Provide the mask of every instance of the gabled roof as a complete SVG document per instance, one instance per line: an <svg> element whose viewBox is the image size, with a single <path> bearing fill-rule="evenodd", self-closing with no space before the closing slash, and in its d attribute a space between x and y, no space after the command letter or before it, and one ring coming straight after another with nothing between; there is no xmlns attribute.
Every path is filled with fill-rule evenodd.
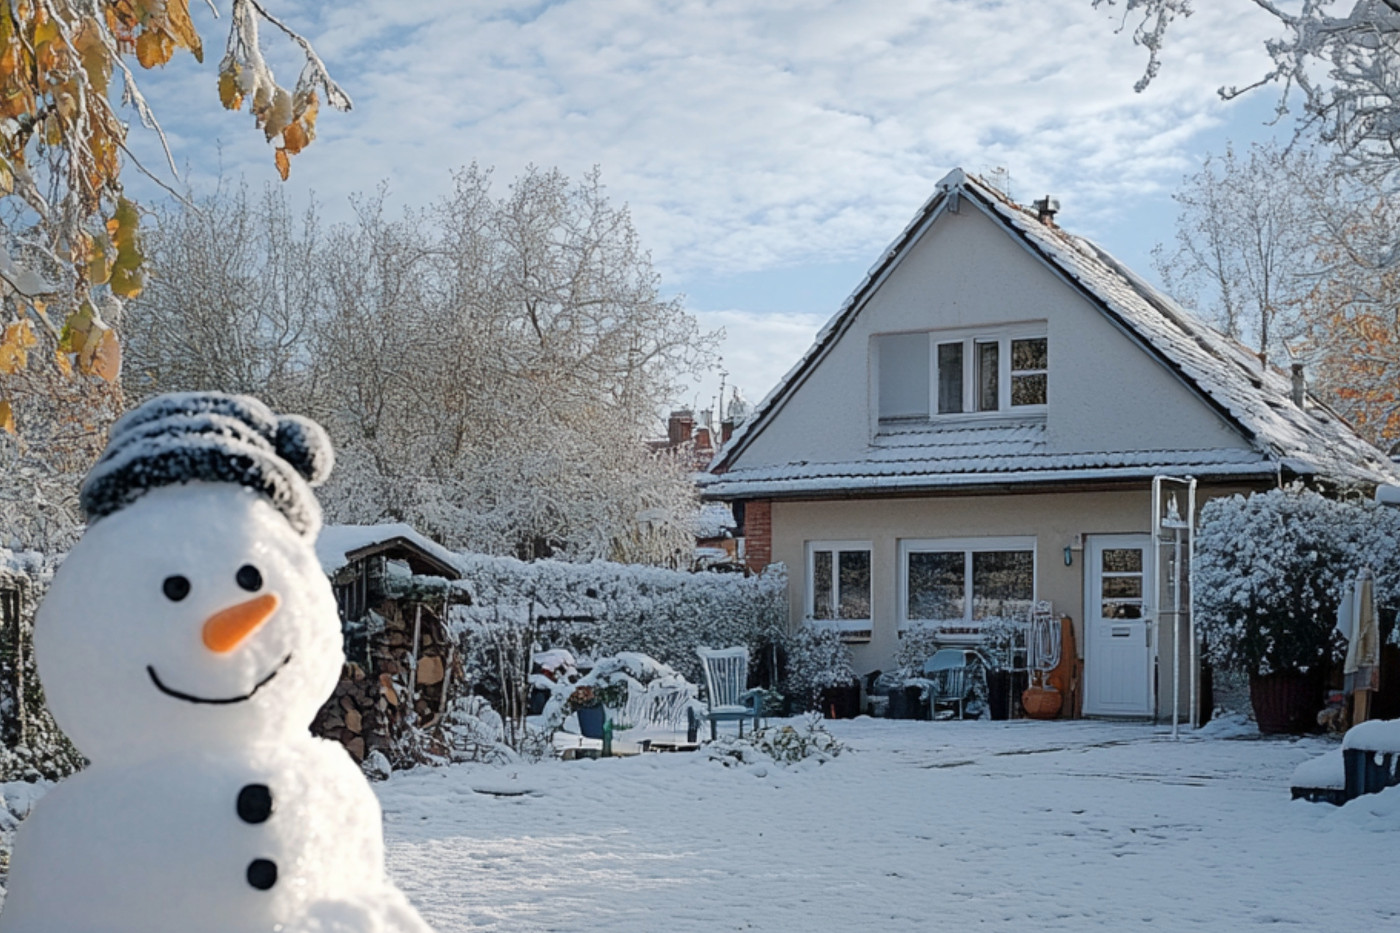
<svg viewBox="0 0 1400 933"><path fill-rule="evenodd" d="M414 573L442 577L449 580L461 579L462 571L457 555L420 533L410 525L399 523L376 525L328 525L322 527L315 546L318 559L324 573L332 577L343 568L356 561L381 554L406 561Z"/></svg>
<svg viewBox="0 0 1400 933"><path fill-rule="evenodd" d="M1146 282L1098 245L1040 220L979 179L956 169L938 183L937 189L816 338L809 350L760 404L717 455L704 482L706 498L809 494L875 489L911 490L984 484L1075 482L1146 478L1158 472L1191 473L1200 477L1314 477L1341 483L1394 483L1400 470L1321 401L1309 394L1303 408L1291 402L1291 377L1261 364L1254 353L1211 327ZM980 209L1173 373L1249 441L1251 450L1198 450L1047 454L1030 434L971 436L951 444L949 431L936 443L899 444L897 450L875 450L862 460L840 463L803 463L735 469L736 459L778 414L804 380L841 337L888 274L944 211Z"/></svg>

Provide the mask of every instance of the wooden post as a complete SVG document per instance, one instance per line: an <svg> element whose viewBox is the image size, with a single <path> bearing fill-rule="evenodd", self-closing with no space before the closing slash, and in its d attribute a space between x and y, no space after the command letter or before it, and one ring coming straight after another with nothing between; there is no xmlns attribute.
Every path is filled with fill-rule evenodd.
<svg viewBox="0 0 1400 933"><path fill-rule="evenodd" d="M416 718L416 682L421 636L422 614L422 606L421 602L416 605L414 630L411 648L411 661L410 665L407 691L408 695L409 712Z"/></svg>

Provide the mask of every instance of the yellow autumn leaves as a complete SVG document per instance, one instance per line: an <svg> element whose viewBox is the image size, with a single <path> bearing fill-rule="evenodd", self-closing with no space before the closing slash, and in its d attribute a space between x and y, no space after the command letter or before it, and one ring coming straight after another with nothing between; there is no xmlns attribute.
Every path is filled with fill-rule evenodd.
<svg viewBox="0 0 1400 933"><path fill-rule="evenodd" d="M136 298L145 285L137 206L122 196L120 178L127 127L111 99L114 71L122 71L121 98L150 123L150 113L125 63L133 59L145 70L166 65L181 48L202 62L204 49L190 14L189 0L0 0L0 200L15 196L18 215L38 224L45 242L28 254L61 284L38 289L0 281L0 428L13 432L15 389L5 383L42 359L66 376L88 375L114 382L119 376L121 353L118 337L96 309L92 289L106 286L117 299ZM309 44L251 0L233 0L228 54L219 67L218 94L225 109L241 110L245 102L268 141L275 145L275 164L283 180L289 176L290 159L313 140L320 101L313 86L323 86L333 107L349 109L349 98L332 82ZM256 24L260 19L274 24L303 47L308 61L306 84L291 92L276 82L259 52Z"/></svg>
<svg viewBox="0 0 1400 933"><path fill-rule="evenodd" d="M298 153L315 138L315 124L319 108L317 93L311 89L292 92L264 81L259 82L250 70L228 57L222 63L219 78L219 94L222 105L228 110L241 110L245 99L251 94L250 111L269 142L280 135L282 144L276 149L275 160L278 171L284 181L289 177L290 156Z"/></svg>

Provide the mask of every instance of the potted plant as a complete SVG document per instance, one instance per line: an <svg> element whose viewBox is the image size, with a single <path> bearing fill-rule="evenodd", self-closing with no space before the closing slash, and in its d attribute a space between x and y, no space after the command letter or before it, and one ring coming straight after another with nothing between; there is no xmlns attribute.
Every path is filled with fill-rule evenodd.
<svg viewBox="0 0 1400 933"><path fill-rule="evenodd" d="M1282 489L1212 500L1202 508L1196 542L1193 588L1197 627L1204 640L1206 658L1217 667L1248 674L1256 721L1261 733L1305 732L1314 728L1322 703L1327 666L1340 658L1345 646L1335 627L1339 598L1362 556L1356 553L1357 525L1374 510L1333 500L1295 484Z"/></svg>
<svg viewBox="0 0 1400 933"><path fill-rule="evenodd" d="M627 686L621 683L609 683L597 686L583 685L575 687L570 696L568 710L577 714L580 734L586 737L600 739L604 737L605 725L626 702Z"/></svg>

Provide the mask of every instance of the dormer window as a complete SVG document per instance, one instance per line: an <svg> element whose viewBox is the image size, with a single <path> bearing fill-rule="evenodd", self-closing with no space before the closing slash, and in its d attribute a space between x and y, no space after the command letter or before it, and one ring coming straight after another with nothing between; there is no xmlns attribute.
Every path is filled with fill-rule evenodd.
<svg viewBox="0 0 1400 933"><path fill-rule="evenodd" d="M878 418L883 423L940 420L944 418L986 413L1031 414L1046 407L1048 395L1048 340L1043 324L973 331L933 331L877 336L875 357L878 368Z"/></svg>

